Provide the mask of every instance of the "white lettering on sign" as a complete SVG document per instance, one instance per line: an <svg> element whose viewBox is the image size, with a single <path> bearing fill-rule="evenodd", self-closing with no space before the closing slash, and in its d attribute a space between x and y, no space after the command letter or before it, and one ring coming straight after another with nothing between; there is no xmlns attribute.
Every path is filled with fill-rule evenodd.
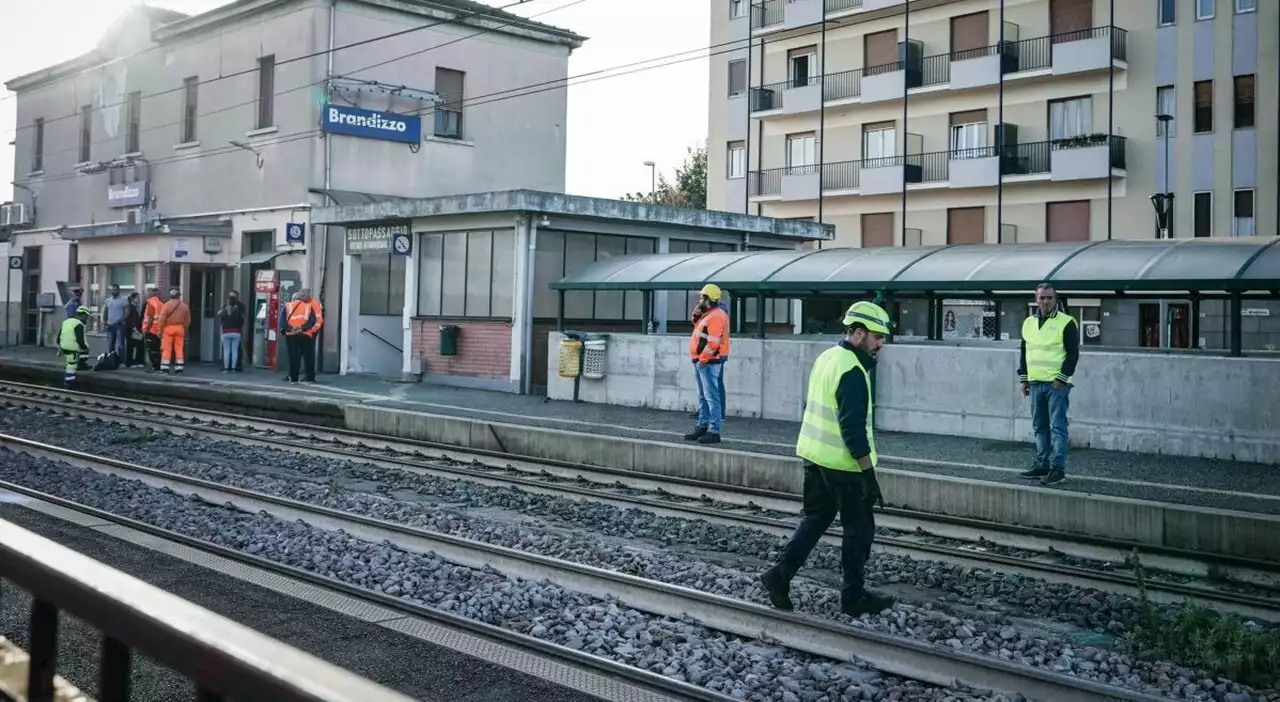
<svg viewBox="0 0 1280 702"><path fill-rule="evenodd" d="M363 116L343 113L338 108L330 107L328 116L331 123L376 129L385 131L406 132L408 127L405 121L388 119L380 115Z"/></svg>
<svg viewBox="0 0 1280 702"><path fill-rule="evenodd" d="M132 199L139 197L142 191L140 185L122 185L108 190L108 198L110 202Z"/></svg>

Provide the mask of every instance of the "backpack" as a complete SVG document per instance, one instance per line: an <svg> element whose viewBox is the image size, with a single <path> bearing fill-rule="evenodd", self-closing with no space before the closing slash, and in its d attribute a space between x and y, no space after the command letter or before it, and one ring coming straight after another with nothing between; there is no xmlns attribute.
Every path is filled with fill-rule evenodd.
<svg viewBox="0 0 1280 702"><path fill-rule="evenodd" d="M109 371L118 369L121 365L121 361L116 351L113 350L107 353L99 355L93 368L94 371Z"/></svg>

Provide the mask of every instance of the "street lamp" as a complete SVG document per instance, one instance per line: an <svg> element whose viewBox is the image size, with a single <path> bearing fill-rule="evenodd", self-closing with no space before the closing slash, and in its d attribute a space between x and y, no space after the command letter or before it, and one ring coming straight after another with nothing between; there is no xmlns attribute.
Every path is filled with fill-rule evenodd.
<svg viewBox="0 0 1280 702"><path fill-rule="evenodd" d="M1174 116L1167 114L1157 114L1156 119L1163 126L1164 154L1164 184L1162 193L1153 194L1150 198L1156 213L1158 238L1169 239L1169 223L1173 205L1174 196L1169 187L1169 178L1171 167L1169 151L1170 125Z"/></svg>
<svg viewBox="0 0 1280 702"><path fill-rule="evenodd" d="M656 195L656 164L652 161L646 161L642 164L649 167L651 171L651 199Z"/></svg>

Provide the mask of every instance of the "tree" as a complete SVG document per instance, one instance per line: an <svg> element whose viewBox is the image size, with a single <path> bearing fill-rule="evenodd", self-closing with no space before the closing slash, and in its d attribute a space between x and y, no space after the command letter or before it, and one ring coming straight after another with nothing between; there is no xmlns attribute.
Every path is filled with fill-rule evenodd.
<svg viewBox="0 0 1280 702"><path fill-rule="evenodd" d="M654 192L650 193L631 193L624 195L621 200L651 204L662 204L697 209L706 209L707 155L705 147L688 148L688 156L682 166L676 170L674 183L669 182L664 175L659 174Z"/></svg>

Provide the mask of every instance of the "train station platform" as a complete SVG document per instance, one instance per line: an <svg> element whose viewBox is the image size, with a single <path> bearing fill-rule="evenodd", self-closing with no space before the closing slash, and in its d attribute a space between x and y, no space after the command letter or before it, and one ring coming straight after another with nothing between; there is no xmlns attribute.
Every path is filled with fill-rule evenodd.
<svg viewBox="0 0 1280 702"><path fill-rule="evenodd" d="M217 368L195 366L182 376L153 375L137 369L81 374L80 389L164 401L200 402L310 417L310 421L362 431L545 459L610 467L797 494L803 479L792 453L799 425L786 421L728 417L721 445L710 447L686 443L681 438L695 423L690 414L643 408L555 401L540 397L355 376L320 375L316 384L288 384L281 373L256 370L223 375ZM1031 442L1005 442L940 435L881 432L877 434L881 481L888 501L909 509L1204 551L1280 559L1280 466L1222 460L1119 452L1072 447L1067 482L1046 488L1016 475L1031 463ZM59 362L50 350L11 349L0 355L0 379L60 382Z"/></svg>

